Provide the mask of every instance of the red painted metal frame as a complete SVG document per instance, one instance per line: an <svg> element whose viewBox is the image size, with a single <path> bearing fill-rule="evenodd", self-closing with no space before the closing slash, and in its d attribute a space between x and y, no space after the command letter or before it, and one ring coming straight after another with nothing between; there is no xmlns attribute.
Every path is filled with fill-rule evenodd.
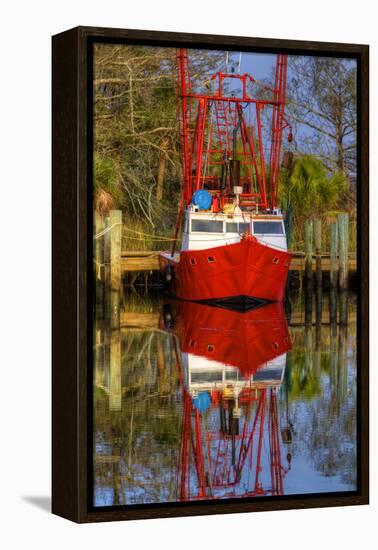
<svg viewBox="0 0 378 550"><path fill-rule="evenodd" d="M241 436L234 436L235 453L237 454L232 461L232 446L231 437L220 430L212 431L207 429L200 412L193 406L190 394L183 385L184 412L177 480L177 496L182 500L194 500L227 498L233 495L243 497L284 494L283 479L288 470L281 462L281 446L277 410L276 388L253 390L244 394L243 405L246 409ZM263 470L262 453L265 430L268 430L269 449L270 486L264 487L260 479ZM246 468L249 484L242 493L237 492L242 477L242 473ZM212 404L212 408L225 406L221 400ZM256 402L254 415L250 413L252 402ZM216 448L211 449L211 442L216 443ZM207 458L205 466L205 455Z"/></svg>
<svg viewBox="0 0 378 550"><path fill-rule="evenodd" d="M210 189L219 192L220 175L206 174L208 168L225 167L233 155L232 146L233 137L239 132L242 149L237 154L245 173L241 180L243 188L242 199L246 200L249 206L255 206L263 210L274 209L277 205L277 192L283 131L289 125L284 117L286 96L287 55L277 54L274 90L266 86L261 86L271 97L266 99L253 97L248 94L247 84L257 82L252 75L218 72L212 75L210 81L214 83L215 88L212 93L199 93L190 78L188 49L178 48L176 54L178 77L179 121L182 156L183 188L184 204L190 203L193 192L205 186ZM271 125L270 169L266 169L263 127L260 111L269 106L272 110ZM228 79L238 80L242 86L242 93L240 97L226 95L224 83ZM245 113L254 106L254 124L247 123ZM226 194L232 192L229 187L222 192ZM210 112L213 107L215 116Z"/></svg>

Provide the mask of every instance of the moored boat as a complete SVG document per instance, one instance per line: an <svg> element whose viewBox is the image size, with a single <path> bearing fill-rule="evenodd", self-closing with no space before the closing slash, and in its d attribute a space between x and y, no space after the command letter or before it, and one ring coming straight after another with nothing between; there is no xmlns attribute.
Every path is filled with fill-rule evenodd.
<svg viewBox="0 0 378 550"><path fill-rule="evenodd" d="M270 214L247 215L242 212L230 214L223 211L215 213L210 209L206 211L200 210L192 204L186 211L181 251L175 254L166 253L160 254L160 265L170 291L181 299L197 301L233 302L252 306L260 303L283 300L291 256L287 249L284 219L280 211Z"/></svg>
<svg viewBox="0 0 378 550"><path fill-rule="evenodd" d="M261 97L261 92L253 75L217 72L210 78L211 86L205 90L191 81L188 50L180 49L176 52L179 78L180 115L179 119L182 159L183 189L172 251L160 254L160 266L168 289L179 298L194 301L226 301L245 304L264 303L283 300L291 255L288 251L283 212L277 207L278 185L283 129L290 127L284 116L287 60L285 55L277 55L275 84L272 89L264 86L265 97ZM271 111L271 124L262 124L261 111ZM176 252L176 244L183 221L181 250ZM293 141L290 131L288 141ZM269 164L264 158L269 155ZM263 141L268 140L268 147Z"/></svg>

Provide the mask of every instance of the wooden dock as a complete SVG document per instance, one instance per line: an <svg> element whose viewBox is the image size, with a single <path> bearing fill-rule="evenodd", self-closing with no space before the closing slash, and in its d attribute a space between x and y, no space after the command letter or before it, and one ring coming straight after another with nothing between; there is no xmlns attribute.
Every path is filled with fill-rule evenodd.
<svg viewBox="0 0 378 550"><path fill-rule="evenodd" d="M137 252L131 251L127 252L122 252L121 259L121 266L123 272L150 271L159 271L159 252L139 251Z"/></svg>
<svg viewBox="0 0 378 550"><path fill-rule="evenodd" d="M147 312L136 312L122 310L120 317L120 328L130 330L158 330L161 328L160 324L162 315L159 311ZM288 324L291 327L302 327L307 324L316 325L316 314L315 310L313 311L311 321L310 323L306 323L305 314L304 310L300 309L292 311ZM330 316L328 308L323 307L319 321L321 325L326 325L330 324ZM348 322L355 322L357 317L356 311L354 310L348 313Z"/></svg>
<svg viewBox="0 0 378 550"><path fill-rule="evenodd" d="M121 266L123 272L152 271L156 271L159 270L159 252L141 251L123 251L121 258ZM295 252L293 255L290 266L290 270L295 272L304 272L306 265L306 254L301 252ZM323 272L329 272L331 265L331 259L329 254L323 254L321 258L321 268ZM349 254L348 263L349 272L355 272L357 267L356 254ZM312 269L315 273L317 259L314 253L312 260Z"/></svg>

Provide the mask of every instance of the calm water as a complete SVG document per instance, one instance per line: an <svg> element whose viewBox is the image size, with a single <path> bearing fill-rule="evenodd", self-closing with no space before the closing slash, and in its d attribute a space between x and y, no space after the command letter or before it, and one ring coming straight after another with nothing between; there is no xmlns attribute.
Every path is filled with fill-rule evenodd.
<svg viewBox="0 0 378 550"><path fill-rule="evenodd" d="M244 313L201 305L166 301L162 296L132 294L123 298L121 305L121 328L111 330L102 319L97 319L95 325L94 402L94 505L99 506L250 496L302 494L354 490L356 486L356 297L352 294L338 300L338 309L348 308L348 324L329 324L329 295L325 293L317 303L314 295L311 314L301 293L293 293L286 307L271 305Z"/></svg>

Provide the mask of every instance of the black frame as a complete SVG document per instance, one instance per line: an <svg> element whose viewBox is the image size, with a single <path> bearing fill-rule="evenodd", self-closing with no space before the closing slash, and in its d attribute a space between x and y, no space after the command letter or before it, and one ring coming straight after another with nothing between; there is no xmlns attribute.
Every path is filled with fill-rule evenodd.
<svg viewBox="0 0 378 550"><path fill-rule="evenodd" d="M147 31L83 27L78 27L54 36L52 40L53 145L52 242L53 247L52 330L52 512L78 523L119 520L323 507L369 504L369 208L369 46L362 45ZM285 52L293 54L347 57L357 59L358 87L358 250L358 347L357 356L358 368L358 489L354 492L215 501L156 504L120 507L93 508L90 504L92 466L87 459L92 453L91 421L92 401L92 301L92 121L92 47L94 42L123 43L173 47L178 46L260 52Z"/></svg>

